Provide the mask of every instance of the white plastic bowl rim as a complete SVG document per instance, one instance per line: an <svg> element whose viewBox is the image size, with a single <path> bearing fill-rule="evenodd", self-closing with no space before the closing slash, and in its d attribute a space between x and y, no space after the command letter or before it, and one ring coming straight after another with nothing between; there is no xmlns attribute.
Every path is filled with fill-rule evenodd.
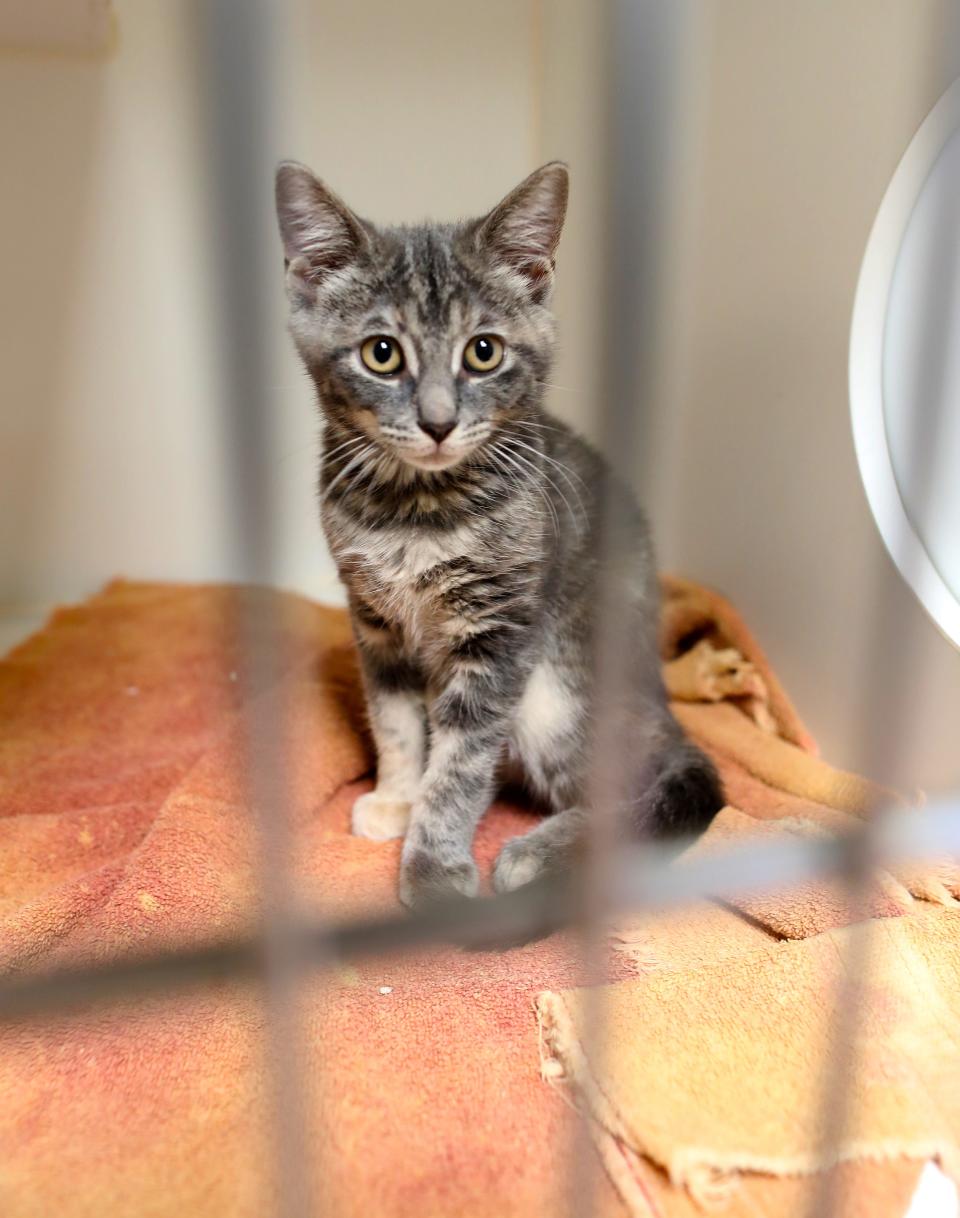
<svg viewBox="0 0 960 1218"><path fill-rule="evenodd" d="M852 321L849 364L849 391L854 442L865 493L882 539L896 567L938 627L953 644L960 648L960 601L935 568L922 540L909 520L894 473L884 415L883 382L883 354L888 303L897 259L917 200L946 143L960 126L960 79L945 92L916 133L891 180L873 226L859 276Z"/></svg>

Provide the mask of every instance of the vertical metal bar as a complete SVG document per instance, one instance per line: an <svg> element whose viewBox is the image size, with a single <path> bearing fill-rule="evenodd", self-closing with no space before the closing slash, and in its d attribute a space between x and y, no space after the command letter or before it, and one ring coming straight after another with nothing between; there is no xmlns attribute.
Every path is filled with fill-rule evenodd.
<svg viewBox="0 0 960 1218"><path fill-rule="evenodd" d="M684 52L692 14L687 0L608 0L604 13L606 24L606 132L605 297L600 306L604 317L599 437L601 448L618 481L641 496L650 470L656 389L661 379L662 333L659 304L663 296L667 229L679 134L676 121L678 96L682 89ZM606 978L606 924L609 914L618 814L631 800L627 760L638 746L622 708L629 703L629 676L622 656L635 652L641 641L631 636L636 620L622 594L625 567L639 540L623 501L611 486L601 509L600 574L598 578L594 648L597 695L588 798L589 850L582 875L581 980L586 989L586 1054L597 1063L605 1050L601 984ZM597 1166L584 1124L574 1159L573 1212L587 1216L594 1208Z"/></svg>
<svg viewBox="0 0 960 1218"><path fill-rule="evenodd" d="M217 299L222 327L222 374L232 479L230 512L235 531L237 560L245 580L262 586L272 583L272 502L270 470L269 373L268 251L274 234L270 200L272 170L268 134L272 16L265 0L203 0L200 62L207 94L211 207ZM269 599L252 591L244 599L238 624L243 657L247 794L259 840L266 1062L269 1075L277 1218L303 1218L310 1211L307 1181L303 1052L298 1003L304 967L292 904L290 804L285 789L283 698L284 657L281 653L281 630Z"/></svg>
<svg viewBox="0 0 960 1218"><path fill-rule="evenodd" d="M823 1065L820 1153L827 1159L835 1158L851 1125L851 1082L857 1067L857 1045L861 1009L869 981L875 943L868 902L878 840L883 832L883 809L877 809L856 841L849 868L849 919L852 923L837 1000L832 1051ZM909 694L916 677L913 664L918 608L909 597L889 598L890 563L879 545L875 608L870 630L872 663L860 699L862 722L862 753L868 774L896 773L911 702ZM923 301L922 350L914 373L911 451L916 473L927 474L938 450L953 308L959 285L952 280L943 291L940 270L955 233L952 205L943 198L937 210L937 232L929 248ZM946 80L955 77L960 46L960 5L952 4L942 26L935 17L931 31L932 61ZM827 1218L846 1209L838 1172L823 1170L811 1197L809 1218Z"/></svg>

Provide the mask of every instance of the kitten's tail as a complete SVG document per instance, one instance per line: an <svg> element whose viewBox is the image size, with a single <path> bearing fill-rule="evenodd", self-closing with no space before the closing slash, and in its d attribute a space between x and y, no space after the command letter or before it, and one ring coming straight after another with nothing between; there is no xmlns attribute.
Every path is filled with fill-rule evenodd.
<svg viewBox="0 0 960 1218"><path fill-rule="evenodd" d="M722 783L712 762L703 751L684 736L674 723L669 744L657 753L653 773L647 776L637 807L635 827L639 836L661 839L696 836L704 831L725 803Z"/></svg>

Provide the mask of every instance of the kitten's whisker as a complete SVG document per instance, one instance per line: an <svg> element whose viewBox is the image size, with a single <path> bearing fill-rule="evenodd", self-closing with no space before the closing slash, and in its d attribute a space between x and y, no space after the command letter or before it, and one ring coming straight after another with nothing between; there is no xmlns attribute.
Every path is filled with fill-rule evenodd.
<svg viewBox="0 0 960 1218"><path fill-rule="evenodd" d="M570 470L560 462L555 459L546 453L536 449L516 437L512 437L513 442L530 451L535 453L539 452L543 459L558 469L568 481L572 488L575 489L570 477L574 477L586 488L585 480L575 471Z"/></svg>
<svg viewBox="0 0 960 1218"><path fill-rule="evenodd" d="M588 513L578 489L566 467L553 459L548 455L542 452L543 459L556 469L564 479L573 495L580 513L579 524L571 511L571 515L576 527L586 527L588 520ZM566 497L557 486L558 493L570 509ZM524 448L529 448L520 441L515 441ZM583 480L574 474L584 486ZM531 452L536 452L537 450L530 448Z"/></svg>
<svg viewBox="0 0 960 1218"><path fill-rule="evenodd" d="M315 453L319 447L321 460L327 461L348 446L354 446L363 442L366 437L358 436L350 439L329 452L324 450L321 438L315 437L309 444L305 442L288 449L276 456L277 465L283 464L310 449Z"/></svg>
<svg viewBox="0 0 960 1218"><path fill-rule="evenodd" d="M382 482L388 480L390 476L388 454L381 450L372 464L371 471L373 477L372 481L377 481ZM386 473L383 468L385 463L387 464ZM374 494L372 486L369 493Z"/></svg>
<svg viewBox="0 0 960 1218"><path fill-rule="evenodd" d="M324 451L322 454L322 460L329 461L339 453L344 450L365 442L369 442L366 436L360 436L352 437L329 452Z"/></svg>
<svg viewBox="0 0 960 1218"><path fill-rule="evenodd" d="M519 419L521 420L512 420L516 425L546 431L562 432L564 429L558 426L543 423L531 420Z"/></svg>
<svg viewBox="0 0 960 1218"><path fill-rule="evenodd" d="M499 499L504 502L509 494L523 491L529 480L524 476L522 482L514 471L517 467L512 462L509 468L504 461L504 454L491 452L489 453L494 468L505 480L507 484L507 490ZM541 519L547 519L541 507L539 512ZM546 499L547 507L552 507Z"/></svg>
<svg viewBox="0 0 960 1218"><path fill-rule="evenodd" d="M587 517L586 510L574 484L567 478L569 484L575 496L580 512L579 520L569 501L559 486L549 476L546 471L540 470L541 475L554 490L567 508L575 528L579 529L586 525ZM514 455L518 460L523 461L531 468L536 468L535 463L515 450L512 450ZM551 462L556 465L562 474L566 476L565 467L556 462ZM522 446L537 455L538 451L527 445ZM545 453L538 454L547 461L552 461Z"/></svg>
<svg viewBox="0 0 960 1218"><path fill-rule="evenodd" d="M303 443L285 450L281 453L277 454L275 460L277 466L283 465L298 456L310 450L315 459L316 450L320 442L315 439L310 445Z"/></svg>
<svg viewBox="0 0 960 1218"><path fill-rule="evenodd" d="M380 432L384 437L392 439L418 439L418 433L412 429L385 427L381 425Z"/></svg>
<svg viewBox="0 0 960 1218"><path fill-rule="evenodd" d="M559 539L560 531L559 518L549 496L540 484L536 475L543 476L543 471L537 470L531 466L525 468L526 463L521 464L520 454L514 453L510 454L498 445L498 451L501 457L516 468L525 482L530 480L526 476L531 470L535 475L532 481L534 486L547 506L553 521L555 536Z"/></svg>
<svg viewBox="0 0 960 1218"><path fill-rule="evenodd" d="M343 469L337 475L325 490L320 502L322 506L327 500L332 492L342 479L369 456L374 451L376 446L370 441L365 448L351 458Z"/></svg>
<svg viewBox="0 0 960 1218"><path fill-rule="evenodd" d="M579 392L573 387L563 386L550 381L540 380L535 380L535 383L544 387L566 392Z"/></svg>
<svg viewBox="0 0 960 1218"><path fill-rule="evenodd" d="M540 469L529 459L514 451L513 456L519 461L523 462L530 473L539 476L558 496L568 511L574 528L579 531L581 523L568 500L559 486L549 476L544 470Z"/></svg>

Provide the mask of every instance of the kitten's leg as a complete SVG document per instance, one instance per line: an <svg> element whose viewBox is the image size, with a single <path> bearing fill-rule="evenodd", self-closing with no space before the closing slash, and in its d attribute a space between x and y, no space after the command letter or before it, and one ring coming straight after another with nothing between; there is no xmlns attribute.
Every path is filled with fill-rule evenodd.
<svg viewBox="0 0 960 1218"><path fill-rule="evenodd" d="M570 807L547 817L532 830L507 842L501 850L494 867L493 884L497 892L511 891L545 874L554 874L566 871L583 847L586 820L584 810L579 807Z"/></svg>
<svg viewBox="0 0 960 1218"><path fill-rule="evenodd" d="M422 778L425 762L425 709L421 676L404 656L399 640L388 626L361 602L354 600L351 605L354 629L358 644L365 690L368 716L377 754L377 778L375 790L358 798L353 806L352 825L354 834L378 840L402 837L406 831L412 806Z"/></svg>
<svg viewBox="0 0 960 1218"><path fill-rule="evenodd" d="M427 768L412 814L401 861L400 896L405 905L413 905L451 894L475 895L478 884L477 869L472 856L472 842L476 825L493 798L496 769L507 727L498 723L482 731L437 725L431 716L431 740Z"/></svg>
<svg viewBox="0 0 960 1218"><path fill-rule="evenodd" d="M543 659L532 672L520 700L512 729L514 747L522 762L528 784L548 807L557 810L531 831L506 843L496 862L492 879L497 891L510 891L544 874L566 870L583 844L585 817L581 805L587 761L586 744L585 701L575 673L556 660Z"/></svg>
<svg viewBox="0 0 960 1218"><path fill-rule="evenodd" d="M400 897L406 905L417 905L451 894L475 895L478 885L477 870L471 852L475 827L492 800L498 766L521 693L534 663L530 625L535 618L530 589L536 584L536 565L522 558L513 568L488 570L468 560L434 569L433 578L438 600L445 609L445 656L433 670L428 704L429 748L426 771L414 806L401 858Z"/></svg>
<svg viewBox="0 0 960 1218"><path fill-rule="evenodd" d="M627 789L636 794L616 812L615 836L617 841L680 841L703 832L724 801L723 790L713 764L699 748L685 738L673 718L665 711L635 734L636 755L628 760ZM589 827L587 813L579 806L571 806L547 818L531 831L504 844L494 868L494 887L499 891L509 891L544 874L560 872L568 868L588 846Z"/></svg>
<svg viewBox="0 0 960 1218"><path fill-rule="evenodd" d="M377 753L376 789L358 798L353 805L352 824L354 834L378 840L385 840L403 836L407 829L411 810L423 773L425 745L425 714L422 696L412 690L390 691L368 683L367 700L368 713Z"/></svg>
<svg viewBox="0 0 960 1218"><path fill-rule="evenodd" d="M484 659L465 646L463 659L454 666L443 689L429 707L430 743L427 768L412 814L401 862L400 896L405 904L412 905L455 893L474 896L479 882L472 854L474 828L493 798L498 764L528 667L522 654L511 655L491 628L486 633ZM503 630L508 639L516 638Z"/></svg>

